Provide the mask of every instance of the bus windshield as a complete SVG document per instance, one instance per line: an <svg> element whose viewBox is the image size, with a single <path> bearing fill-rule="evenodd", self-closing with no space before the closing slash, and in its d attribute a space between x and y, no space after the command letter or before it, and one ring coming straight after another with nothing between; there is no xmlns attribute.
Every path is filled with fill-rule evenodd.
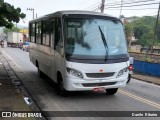
<svg viewBox="0 0 160 120"><path fill-rule="evenodd" d="M107 59L116 59L125 57L128 55L126 41L122 24L120 21L116 20L104 19L86 18L80 19L82 18L66 18L64 24L64 32L65 38L64 36L65 46L65 52L66 56L72 59L105 59L107 55ZM106 47L106 43L107 45L107 50Z"/></svg>

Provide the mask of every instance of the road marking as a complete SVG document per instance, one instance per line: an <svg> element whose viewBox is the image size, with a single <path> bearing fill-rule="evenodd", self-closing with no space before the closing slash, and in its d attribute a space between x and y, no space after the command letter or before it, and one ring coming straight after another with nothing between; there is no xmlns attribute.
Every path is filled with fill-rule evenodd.
<svg viewBox="0 0 160 120"><path fill-rule="evenodd" d="M2 52L10 58L17 67L22 68L10 57L12 56L9 56L6 52L2 50Z"/></svg>
<svg viewBox="0 0 160 120"><path fill-rule="evenodd" d="M140 97L127 92L126 92L122 90L118 90L119 93L126 95L137 100L150 105L159 109L160 109L160 104L156 103L146 99Z"/></svg>

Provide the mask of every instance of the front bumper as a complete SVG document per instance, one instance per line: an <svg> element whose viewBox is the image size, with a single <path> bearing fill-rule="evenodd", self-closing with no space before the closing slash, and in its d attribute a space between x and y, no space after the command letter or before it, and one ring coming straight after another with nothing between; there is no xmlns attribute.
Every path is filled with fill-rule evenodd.
<svg viewBox="0 0 160 120"><path fill-rule="evenodd" d="M94 79L86 80L77 78L73 78L66 76L65 81L64 88L69 91L90 91L94 89L95 88L102 88L102 87L106 89L110 88L114 88L125 87L128 77L128 75L124 75L126 76L122 76L118 78L113 78L108 80L107 78L107 80L103 78L104 79L98 79L94 80L96 79L92 80Z"/></svg>

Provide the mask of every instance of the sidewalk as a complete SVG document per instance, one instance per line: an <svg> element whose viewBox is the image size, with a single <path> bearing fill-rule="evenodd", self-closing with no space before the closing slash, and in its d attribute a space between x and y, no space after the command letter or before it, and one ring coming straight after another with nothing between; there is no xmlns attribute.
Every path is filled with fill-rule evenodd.
<svg viewBox="0 0 160 120"><path fill-rule="evenodd" d="M7 63L4 63L4 59L1 54L0 52L0 112L7 111L7 112L20 111L31 111L29 107L24 100L23 97L22 93L19 91L13 83L13 78L12 80L8 73L8 67L6 71L6 67L7 66L3 65ZM10 119L11 119L14 120L21 120L22 118L10 118ZM33 118L24 118L22 119L27 120L33 120ZM10 120L9 119L9 118L3 118L2 119ZM2 114L3 113L0 113L0 117Z"/></svg>
<svg viewBox="0 0 160 120"><path fill-rule="evenodd" d="M132 77L133 78L147 82L152 83L159 85L160 85L160 77L151 76L144 74L134 73L131 75Z"/></svg>

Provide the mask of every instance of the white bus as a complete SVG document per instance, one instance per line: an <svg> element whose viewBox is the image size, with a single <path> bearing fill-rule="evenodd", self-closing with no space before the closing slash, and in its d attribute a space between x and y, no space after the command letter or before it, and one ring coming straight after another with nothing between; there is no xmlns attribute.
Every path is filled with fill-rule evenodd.
<svg viewBox="0 0 160 120"><path fill-rule="evenodd" d="M59 11L52 14L47 15L36 19L29 22L29 30L30 48L29 53L31 62L37 67L40 78L44 74L45 74L58 84L58 90L61 95L66 95L70 91L100 91L105 90L107 95L112 95L116 93L119 87L124 87L126 84L129 71L128 69L129 65L129 58L126 41L123 25L119 19L111 16L99 13L86 11Z"/></svg>

